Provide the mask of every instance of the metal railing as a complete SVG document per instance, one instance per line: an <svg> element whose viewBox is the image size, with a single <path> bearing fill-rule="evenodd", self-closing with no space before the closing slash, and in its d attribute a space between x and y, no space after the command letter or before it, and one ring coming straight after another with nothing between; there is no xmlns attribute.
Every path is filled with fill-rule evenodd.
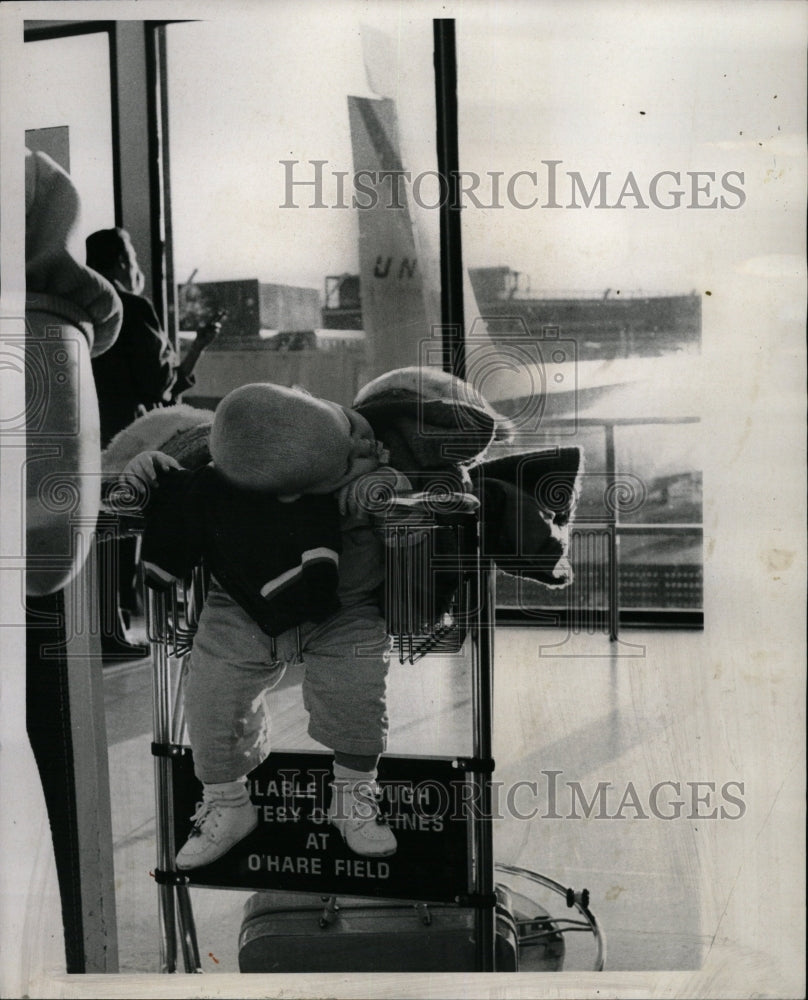
<svg viewBox="0 0 808 1000"><path fill-rule="evenodd" d="M598 505L603 509L598 514L590 516L579 508L570 531L572 548L586 548L583 560L584 580L574 588L570 587L564 609L548 603L535 605L535 612L555 612L551 625L558 625L562 619L575 631L594 631L604 626L611 641L617 641L620 624L633 624L632 615L620 606L620 569L619 542L621 538L643 535L700 535L704 532L701 523L676 522L642 523L621 521L620 515L638 510L645 498L645 484L634 474L622 473L618 467L616 432L619 428L643 426L674 426L700 423L697 417L627 417L623 418L551 417L542 422L549 439L554 429L565 430L567 438L571 429L595 428L604 431L605 460L603 471L583 473L590 481L596 477L604 483ZM701 626L702 615L689 610L680 616L679 610L650 608L637 615L638 625L667 627L686 623L675 618L687 618L687 627ZM535 615L522 608L498 607L497 624L538 624ZM599 593L605 594L606 608L602 612L596 606ZM579 600L583 589L585 601Z"/></svg>

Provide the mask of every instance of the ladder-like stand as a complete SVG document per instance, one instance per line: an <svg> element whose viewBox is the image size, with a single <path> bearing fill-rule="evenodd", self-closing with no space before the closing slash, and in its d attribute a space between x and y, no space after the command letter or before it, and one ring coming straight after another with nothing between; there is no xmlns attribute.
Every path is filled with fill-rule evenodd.
<svg viewBox="0 0 808 1000"><path fill-rule="evenodd" d="M468 919L472 952L459 960L469 972L563 967L565 933L582 930L594 936L596 970L605 967L605 938L590 909L587 890L577 893L537 873L494 862L492 839L492 722L495 590L496 566L481 556L477 499L467 494L424 495L386 502L384 524L387 557L386 622L400 663L413 663L425 655L465 651L471 676L473 740L471 757L381 757L379 775L384 809L395 817L399 850L380 867L358 861L342 844L303 865L304 843L323 828L331 758L329 754L275 752L250 776L252 797L263 817L278 816L278 809L294 801L300 823L261 821L257 830L218 861L199 869L178 872L175 862L177 846L186 838L201 788L194 775L191 749L185 744L182 690L194 637L206 596L208 577L204 566L197 566L189 580L163 592L146 587L147 628L153 655L153 745L155 774L157 867L162 972L176 972L180 950L185 972L202 972L189 888L193 886L248 889L261 893L316 893L324 905L315 930L329 928L339 910L338 897L404 901L415 906L427 928L431 922L429 905L460 910ZM537 886L560 896L581 919L554 918L534 897ZM430 809L441 818L425 832L411 814ZM428 788L437 802L418 797Z"/></svg>

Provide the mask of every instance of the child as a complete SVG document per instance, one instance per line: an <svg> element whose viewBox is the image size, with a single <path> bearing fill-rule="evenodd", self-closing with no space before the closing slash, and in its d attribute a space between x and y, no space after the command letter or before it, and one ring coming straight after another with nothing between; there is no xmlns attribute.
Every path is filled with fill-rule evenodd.
<svg viewBox="0 0 808 1000"><path fill-rule="evenodd" d="M149 579L165 585L184 576L202 556L211 571L211 585L195 640L185 697L187 725L197 774L205 789L190 837L177 856L177 867L184 870L213 862L254 829L258 818L248 795L246 775L269 754L265 693L300 650L306 666L302 692L312 738L335 751L329 817L351 850L363 856L388 856L396 851L396 838L377 810L377 762L386 745L387 719L385 700L390 643L379 607L384 577L384 544L366 511L368 492L409 489L409 481L386 465L387 455L365 419L354 411L296 390L265 383L244 386L228 394L217 407L210 439L211 465L194 473L179 469L175 461L159 452L145 452L128 464L126 472L157 483L147 508L142 560Z"/></svg>

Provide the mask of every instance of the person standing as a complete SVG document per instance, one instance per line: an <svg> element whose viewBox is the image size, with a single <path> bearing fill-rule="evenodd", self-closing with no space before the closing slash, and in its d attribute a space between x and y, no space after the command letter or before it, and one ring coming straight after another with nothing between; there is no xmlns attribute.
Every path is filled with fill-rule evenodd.
<svg viewBox="0 0 808 1000"><path fill-rule="evenodd" d="M214 341L220 330L220 322L216 320L201 327L183 359L179 357L157 317L152 303L142 295L143 277L130 236L125 229L113 228L92 233L86 240L87 265L111 281L117 290L123 306L123 321L117 341L111 349L93 360L93 371L98 394L101 422L102 447L106 447L112 437L147 410L175 403L195 382L193 370L203 351Z"/></svg>
<svg viewBox="0 0 808 1000"><path fill-rule="evenodd" d="M183 392L195 384L193 370L202 353L216 339L221 327L220 316L201 327L182 360L161 325L151 302L142 295L144 280L129 233L123 227L95 231L86 240L86 264L114 284L123 306L123 320L117 340L109 350L91 361L99 405L102 449L106 447L117 434L145 412L176 403ZM135 610L136 538L119 538L116 546L118 573L110 565L111 548L99 553L99 572L102 656L106 662L148 655L148 645L128 642L126 614Z"/></svg>

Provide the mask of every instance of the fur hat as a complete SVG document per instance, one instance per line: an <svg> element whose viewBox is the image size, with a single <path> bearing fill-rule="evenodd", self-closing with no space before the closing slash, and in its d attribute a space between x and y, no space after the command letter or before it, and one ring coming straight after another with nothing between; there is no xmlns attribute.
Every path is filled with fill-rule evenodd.
<svg viewBox="0 0 808 1000"><path fill-rule="evenodd" d="M110 477L121 473L128 462L143 451L161 451L177 459L184 467L194 469L210 463L208 440L214 415L213 411L193 407L186 404L177 404L172 406L153 410L138 418L114 437L102 454L102 471L105 476Z"/></svg>
<svg viewBox="0 0 808 1000"><path fill-rule="evenodd" d="M509 441L514 433L511 422L493 408L476 388L469 383L440 369L412 366L393 370L378 377L363 387L355 397L354 408L370 422L377 436L390 451L390 461L393 466L408 471L447 468L477 460L493 441Z"/></svg>

